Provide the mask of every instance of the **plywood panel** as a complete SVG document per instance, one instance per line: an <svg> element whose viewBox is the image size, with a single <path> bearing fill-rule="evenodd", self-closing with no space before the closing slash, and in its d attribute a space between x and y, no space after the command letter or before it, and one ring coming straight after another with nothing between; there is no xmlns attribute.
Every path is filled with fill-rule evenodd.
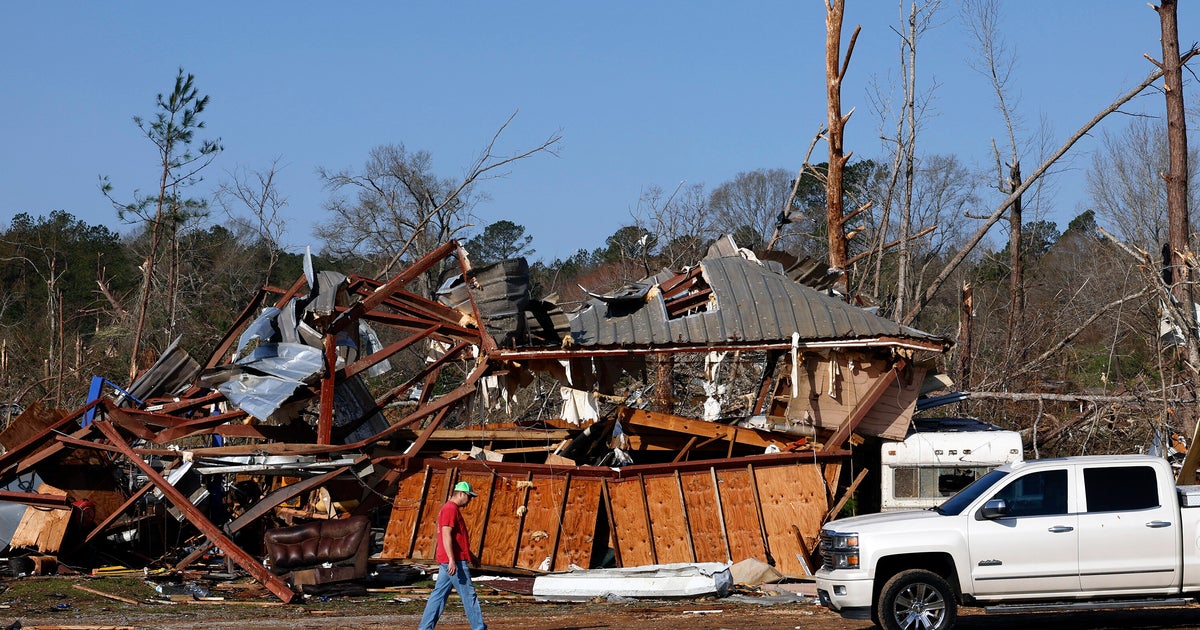
<svg viewBox="0 0 1200 630"><path fill-rule="evenodd" d="M620 550L621 564L626 567L653 564L654 560L651 549L649 532L647 528L647 517L643 501L643 493L639 477L620 480L609 480L608 484L612 514L615 525L617 541Z"/></svg>
<svg viewBox="0 0 1200 630"><path fill-rule="evenodd" d="M758 513L749 471L742 469L718 471L722 505L732 558L734 563L749 558L755 558L766 562L766 553L758 519Z"/></svg>
<svg viewBox="0 0 1200 630"><path fill-rule="evenodd" d="M491 501L488 507L488 521L486 529L482 533L482 548L479 555L483 565L507 566L511 565L517 545L518 535L521 520L519 513L524 493L521 487L524 479L518 476L499 475L491 488Z"/></svg>
<svg viewBox="0 0 1200 630"><path fill-rule="evenodd" d="M644 478L646 499L651 521L651 530L655 553L658 563L662 564L694 561L688 537L688 530L685 519L684 505L677 481L673 476L659 476Z"/></svg>
<svg viewBox="0 0 1200 630"><path fill-rule="evenodd" d="M584 568L589 568L591 559L598 516L602 482L600 478L577 478L571 478L567 498L567 505L559 535L558 546L555 556L553 570L568 570L571 564Z"/></svg>
<svg viewBox="0 0 1200 630"><path fill-rule="evenodd" d="M381 557L392 559L408 558L418 532L416 528L423 501L422 491L424 487L427 471L423 470L404 476L399 480L395 497L385 533Z"/></svg>
<svg viewBox="0 0 1200 630"><path fill-rule="evenodd" d="M725 562L729 560L723 527L711 470L706 470L680 474L692 537L695 544L696 562Z"/></svg>
<svg viewBox="0 0 1200 630"><path fill-rule="evenodd" d="M437 528L437 517L441 508L447 500L452 471L431 470L427 492L421 512L416 539L412 556L415 559L435 560Z"/></svg>
<svg viewBox="0 0 1200 630"><path fill-rule="evenodd" d="M73 512L69 509L54 509L29 505L26 509L10 542L11 547L33 548L43 552L54 553L59 551ZM36 493L59 496L66 496L68 492L43 483L36 488Z"/></svg>
<svg viewBox="0 0 1200 630"><path fill-rule="evenodd" d="M44 407L41 403L35 402L15 418L0 434L0 445L7 449L11 449L32 439L49 427L63 418L66 412L62 410Z"/></svg>
<svg viewBox="0 0 1200 630"><path fill-rule="evenodd" d="M814 548L824 514L828 509L822 478L816 465L793 465L766 467L754 467L754 471L771 553L776 562L776 568L787 575L802 576L808 573L796 554L805 554L792 527L797 526L809 550Z"/></svg>
<svg viewBox="0 0 1200 630"><path fill-rule="evenodd" d="M560 525L560 516L563 506L563 492L567 484L563 478L535 477L533 484L529 489L526 502L527 511L520 539L517 567L539 569L545 560L550 557L553 538Z"/></svg>
<svg viewBox="0 0 1200 630"><path fill-rule="evenodd" d="M472 553L481 558L480 547L487 522L487 512L492 493L492 480L494 475L490 471L470 472L460 470L456 481L467 481L478 496L471 500L469 504L461 510L469 535Z"/></svg>

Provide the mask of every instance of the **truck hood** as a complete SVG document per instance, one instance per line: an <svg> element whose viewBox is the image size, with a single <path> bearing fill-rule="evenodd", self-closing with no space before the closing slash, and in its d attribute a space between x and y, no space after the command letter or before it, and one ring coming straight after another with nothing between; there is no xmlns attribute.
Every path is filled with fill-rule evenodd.
<svg viewBox="0 0 1200 630"><path fill-rule="evenodd" d="M925 522L925 526L930 525L929 521L939 520L948 518L933 510L912 510L872 514L840 519L826 523L824 528L832 531L864 533L873 529L880 528L895 532L897 524L914 523L913 527L924 527L918 523Z"/></svg>

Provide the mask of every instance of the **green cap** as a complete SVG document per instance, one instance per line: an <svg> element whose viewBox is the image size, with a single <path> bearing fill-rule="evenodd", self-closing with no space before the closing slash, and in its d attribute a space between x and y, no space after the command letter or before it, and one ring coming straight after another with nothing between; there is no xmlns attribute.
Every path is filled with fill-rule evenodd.
<svg viewBox="0 0 1200 630"><path fill-rule="evenodd" d="M454 492L463 492L473 497L478 496L476 492L474 492L470 484L464 481L459 481L454 487Z"/></svg>

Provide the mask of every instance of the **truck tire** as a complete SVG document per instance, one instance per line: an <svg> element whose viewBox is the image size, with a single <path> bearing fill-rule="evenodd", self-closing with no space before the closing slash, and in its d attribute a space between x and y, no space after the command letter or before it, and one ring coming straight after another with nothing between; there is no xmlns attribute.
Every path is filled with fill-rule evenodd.
<svg viewBox="0 0 1200 630"><path fill-rule="evenodd" d="M954 590L946 580L932 572L920 569L912 569L897 574L884 584L872 615L880 627L886 630L948 630L956 623L957 609Z"/></svg>

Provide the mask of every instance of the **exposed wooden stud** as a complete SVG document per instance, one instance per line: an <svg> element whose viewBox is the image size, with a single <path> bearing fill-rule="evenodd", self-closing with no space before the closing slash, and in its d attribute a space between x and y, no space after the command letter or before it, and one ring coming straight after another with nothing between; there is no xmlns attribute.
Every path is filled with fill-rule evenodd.
<svg viewBox="0 0 1200 630"><path fill-rule="evenodd" d="M568 500L570 492L571 479L571 475L568 471L565 476L563 490L559 504L559 510L557 520L557 526L555 529L551 545L550 554L550 567L552 571L556 565L558 549Z"/></svg>
<svg viewBox="0 0 1200 630"><path fill-rule="evenodd" d="M643 512L647 534L647 541L649 545L653 565L658 563L657 551L654 536L647 495L644 475L640 473L637 476L640 489L640 495L642 500Z"/></svg>
<svg viewBox="0 0 1200 630"><path fill-rule="evenodd" d="M679 471L675 469L674 474L682 508L682 515L686 537L691 557L691 562L697 562L697 557L694 539L688 512L686 496L684 492L681 475Z"/></svg>
<svg viewBox="0 0 1200 630"><path fill-rule="evenodd" d="M226 553L226 557L236 563L285 603L289 602L297 595L286 583L263 567L261 563L234 543L178 490L165 479L129 447L113 425L108 420L102 420L92 423L116 446L124 451L125 457L145 474L148 478L177 509L184 513L188 520Z"/></svg>
<svg viewBox="0 0 1200 630"><path fill-rule="evenodd" d="M733 557L724 512L720 489L720 482L717 473L716 468L709 468L710 474L713 485L715 503L721 528L722 540L725 550L727 561L733 563Z"/></svg>
<svg viewBox="0 0 1200 630"><path fill-rule="evenodd" d="M839 513L842 508L868 474L868 470L864 468L858 474L849 486L839 501L829 511L826 516L827 519L832 519L835 515Z"/></svg>
<svg viewBox="0 0 1200 630"><path fill-rule="evenodd" d="M602 504L604 505L609 528L609 534L611 539L615 562L618 567L624 567L621 555L621 548L618 531L613 513L613 509L609 487L609 481L606 477L601 479Z"/></svg>
<svg viewBox="0 0 1200 630"><path fill-rule="evenodd" d="M432 468L427 465L423 472L424 476L422 486L421 494L410 535L406 556L411 558L415 551L415 547L419 531L419 527L423 511L423 507L427 504L432 476Z"/></svg>
<svg viewBox="0 0 1200 630"><path fill-rule="evenodd" d="M528 504L529 490L533 482L533 472L526 472L526 484L522 489L520 505L518 507L519 512L512 558L510 566L518 566L518 560L520 555L522 535L526 516L528 512Z"/></svg>
<svg viewBox="0 0 1200 630"><path fill-rule="evenodd" d="M337 351L336 335L330 332L325 334L323 341L324 345L324 353L325 373L321 380L318 424L317 431L317 444L328 445L332 443L332 430L337 371L336 369Z"/></svg>
<svg viewBox="0 0 1200 630"><path fill-rule="evenodd" d="M491 514L491 510L494 498L496 483L498 476L494 470L490 470L489 484L486 503L484 510L485 517L483 520L480 530L475 537L475 545L476 549L473 552L476 558L481 558L483 542L486 536L488 523L491 520L485 516Z"/></svg>
<svg viewBox="0 0 1200 630"><path fill-rule="evenodd" d="M759 493L757 478L753 464L748 464L747 468L749 472L750 480L750 486L752 491L756 513L760 528L760 532L768 564L773 564L773 557L768 536Z"/></svg>
<svg viewBox="0 0 1200 630"><path fill-rule="evenodd" d="M679 452L672 461L672 463L677 463L683 459L688 453L691 448L696 444L698 437L692 436L688 441L680 450Z"/></svg>

